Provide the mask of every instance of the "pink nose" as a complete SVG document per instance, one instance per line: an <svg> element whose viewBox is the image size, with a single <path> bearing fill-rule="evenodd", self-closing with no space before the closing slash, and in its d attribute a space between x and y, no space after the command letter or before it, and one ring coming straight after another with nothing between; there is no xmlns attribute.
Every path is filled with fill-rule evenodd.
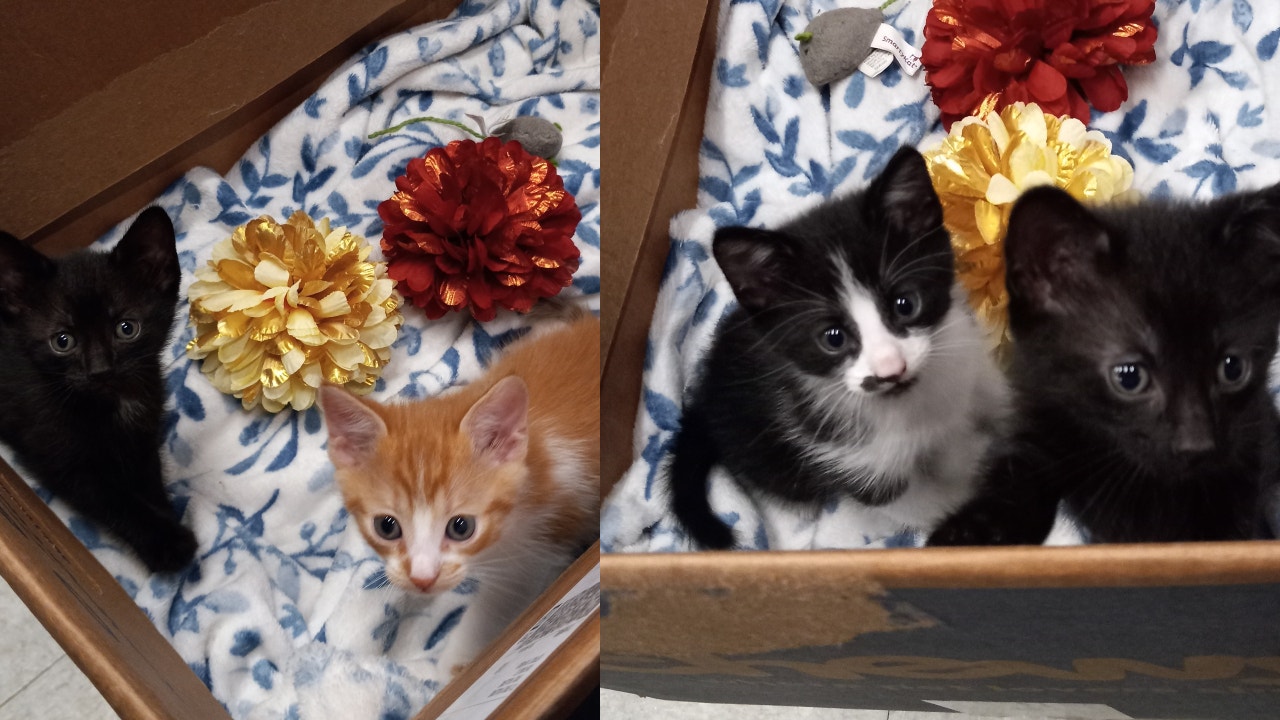
<svg viewBox="0 0 1280 720"><path fill-rule="evenodd" d="M882 379L896 378L904 375L907 369L905 359L899 352L887 352L879 354L871 359L871 369L875 376Z"/></svg>
<svg viewBox="0 0 1280 720"><path fill-rule="evenodd" d="M429 591L435 584L438 578L438 575L423 576L417 576L411 575L409 579L418 590L425 592Z"/></svg>

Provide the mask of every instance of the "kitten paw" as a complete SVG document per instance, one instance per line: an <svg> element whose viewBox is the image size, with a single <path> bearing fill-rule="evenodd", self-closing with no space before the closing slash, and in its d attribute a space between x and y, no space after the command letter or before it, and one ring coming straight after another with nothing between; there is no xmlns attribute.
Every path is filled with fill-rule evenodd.
<svg viewBox="0 0 1280 720"><path fill-rule="evenodd" d="M937 527L929 537L926 544L930 546L962 546L1002 544L1002 533L990 524L990 519L981 515L958 515L952 517Z"/></svg>
<svg viewBox="0 0 1280 720"><path fill-rule="evenodd" d="M926 544L941 546L948 544L1043 544L1053 526L1053 520L1057 513L1057 500L1029 500L1023 497L1013 498L986 496L970 502L934 528Z"/></svg>
<svg viewBox="0 0 1280 720"><path fill-rule="evenodd" d="M736 538L732 528L718 521L705 523L694 527L687 527L688 531L698 549L715 550L728 550L736 546Z"/></svg>
<svg viewBox="0 0 1280 720"><path fill-rule="evenodd" d="M154 537L144 544L135 545L134 549L151 572L161 574L173 573L182 570L192 563L199 543L190 529L175 522L172 528L166 528L164 532L157 532Z"/></svg>
<svg viewBox="0 0 1280 720"><path fill-rule="evenodd" d="M930 546L1013 545L1042 545L1053 522L1050 517L1050 526L1041 527L1042 523L1024 514L1013 513L1010 508L1003 505L976 503L966 507L940 524L931 534L926 544Z"/></svg>

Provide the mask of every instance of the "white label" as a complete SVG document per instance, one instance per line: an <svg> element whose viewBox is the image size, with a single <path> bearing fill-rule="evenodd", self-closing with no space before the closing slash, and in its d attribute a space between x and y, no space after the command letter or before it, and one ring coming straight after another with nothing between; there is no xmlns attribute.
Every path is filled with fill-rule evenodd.
<svg viewBox="0 0 1280 720"><path fill-rule="evenodd" d="M898 30L887 24L882 23L876 33L871 43L871 47L892 53L899 63L908 74L914 76L919 70L921 66L921 55L919 51L908 43Z"/></svg>
<svg viewBox="0 0 1280 720"><path fill-rule="evenodd" d="M441 720L470 720L488 717L513 692L558 648L600 608L600 571L598 563L554 606L487 670L440 716Z"/></svg>
<svg viewBox="0 0 1280 720"><path fill-rule="evenodd" d="M891 65L894 59L894 55L890 52L878 49L872 49L867 57L859 66L859 70L869 76L874 78L880 74Z"/></svg>
<svg viewBox="0 0 1280 720"><path fill-rule="evenodd" d="M481 116L474 114L467 113L464 115L477 124L480 134L487 135L486 124L485 119Z"/></svg>

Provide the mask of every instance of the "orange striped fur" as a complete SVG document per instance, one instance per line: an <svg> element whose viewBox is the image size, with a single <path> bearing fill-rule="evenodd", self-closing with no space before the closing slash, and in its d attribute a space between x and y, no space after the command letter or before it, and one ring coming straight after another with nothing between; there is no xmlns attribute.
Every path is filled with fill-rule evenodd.
<svg viewBox="0 0 1280 720"><path fill-rule="evenodd" d="M400 404L379 404L327 386L319 397L329 430L329 451L347 508L367 541L386 561L388 579L404 588L432 593L447 592L468 576L489 584L508 584L507 573L524 575L511 584L532 595L523 599L525 605L572 560L574 554L598 536L599 502L599 320L589 314L566 324L539 327L506 349L481 379L430 399ZM513 458L499 457L516 445L489 448L481 432L468 433L467 417L482 418L521 383L512 380L495 390L501 380L517 376L528 392L527 450ZM446 535L448 524L456 517L474 517L474 534L461 542ZM382 516L394 517L401 535L388 540L377 532ZM503 436L498 442L518 443L519 438ZM548 565L536 573L528 565L541 563Z"/></svg>

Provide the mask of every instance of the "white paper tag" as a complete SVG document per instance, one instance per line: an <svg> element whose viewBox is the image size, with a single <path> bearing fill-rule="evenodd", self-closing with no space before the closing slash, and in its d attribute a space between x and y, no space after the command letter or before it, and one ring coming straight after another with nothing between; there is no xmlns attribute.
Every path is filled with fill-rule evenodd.
<svg viewBox="0 0 1280 720"><path fill-rule="evenodd" d="M891 26L882 22L871 43L871 47L891 53L908 74L914 76L919 70L921 66L921 53L907 42L900 32Z"/></svg>
<svg viewBox="0 0 1280 720"><path fill-rule="evenodd" d="M440 720L474 720L488 717L540 665L600 608L600 572L598 563L551 609L440 716Z"/></svg>
<svg viewBox="0 0 1280 720"><path fill-rule="evenodd" d="M859 66L859 70L869 76L874 78L880 74L891 65L894 59L894 55L888 51L873 48L868 55Z"/></svg>
<svg viewBox="0 0 1280 720"><path fill-rule="evenodd" d="M473 114L467 113L464 115L477 124L481 135L488 135L485 119L481 116Z"/></svg>

